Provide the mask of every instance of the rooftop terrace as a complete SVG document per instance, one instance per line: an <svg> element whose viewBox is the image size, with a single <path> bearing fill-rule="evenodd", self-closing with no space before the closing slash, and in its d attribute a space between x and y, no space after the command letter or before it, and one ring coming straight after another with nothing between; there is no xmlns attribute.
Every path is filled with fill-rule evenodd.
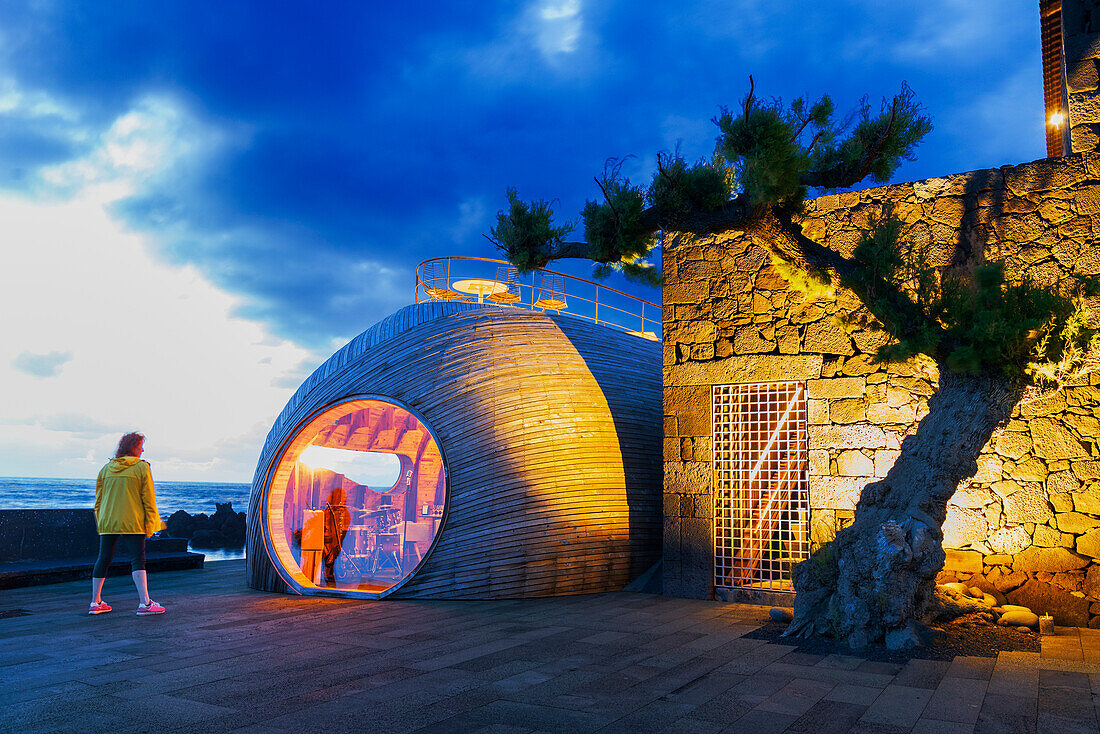
<svg viewBox="0 0 1100 734"><path fill-rule="evenodd" d="M952 662L914 659L902 664L799 653L794 647L744 637L765 621L763 608L622 592L518 601L476 602L365 601L276 595L246 589L242 561L221 561L201 570L159 573L150 579L154 597L169 608L162 617L135 618L128 579L109 579L104 597L116 607L112 614L86 617L87 581L0 592L0 731L49 731L464 732L812 732L1097 732L1095 693L1100 695L1100 631L1066 628L1043 640L1042 653L1002 653L997 657L956 657Z"/></svg>
<svg viewBox="0 0 1100 734"><path fill-rule="evenodd" d="M519 273L516 267L506 261L483 258L454 256L431 259L421 262L416 269L416 303L434 300L475 302L568 314L603 325L614 327L644 338L659 341L662 327L662 309L659 305L596 282L538 267L530 273Z"/></svg>

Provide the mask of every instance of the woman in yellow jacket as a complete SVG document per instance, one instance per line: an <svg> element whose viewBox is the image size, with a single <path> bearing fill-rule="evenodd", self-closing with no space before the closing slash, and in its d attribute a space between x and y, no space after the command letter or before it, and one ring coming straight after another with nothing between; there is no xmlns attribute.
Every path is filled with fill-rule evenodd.
<svg viewBox="0 0 1100 734"><path fill-rule="evenodd" d="M101 600L101 593L109 566L120 538L125 544L131 560L132 576L139 595L138 616L161 614L166 609L149 597L145 564L145 540L163 527L156 504L154 489L149 464L141 459L145 437L137 432L122 435L114 458L100 470L96 484L95 512L100 540L99 555L92 573L92 600L88 614L111 612L111 607Z"/></svg>

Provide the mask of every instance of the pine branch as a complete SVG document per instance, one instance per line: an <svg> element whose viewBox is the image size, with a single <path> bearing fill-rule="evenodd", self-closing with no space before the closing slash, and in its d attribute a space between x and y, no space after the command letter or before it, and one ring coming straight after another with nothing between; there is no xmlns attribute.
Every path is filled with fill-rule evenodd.
<svg viewBox="0 0 1100 734"><path fill-rule="evenodd" d="M860 158L855 161L846 161L830 169L823 171L808 172L800 177L800 181L805 185L816 188L825 188L830 189L850 187L858 183L872 173L872 165L880 158L884 144L889 140L894 128L897 111L898 99L896 96L891 106L890 117L886 127L864 151Z"/></svg>
<svg viewBox="0 0 1100 734"><path fill-rule="evenodd" d="M622 225L620 216L611 199L606 187L598 178L594 177L594 180L600 188L604 195L605 200L608 206L611 210L615 220L616 225L621 231Z"/></svg>

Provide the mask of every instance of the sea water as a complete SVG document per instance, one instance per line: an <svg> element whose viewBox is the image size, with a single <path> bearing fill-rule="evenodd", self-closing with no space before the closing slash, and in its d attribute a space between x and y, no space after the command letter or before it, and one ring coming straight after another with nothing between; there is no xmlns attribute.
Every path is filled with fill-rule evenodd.
<svg viewBox="0 0 1100 734"><path fill-rule="evenodd" d="M95 499L95 480L21 477L0 477L0 509L56 509L93 508ZM165 519L177 510L183 510L193 515L201 512L211 516L216 510L215 503L231 502L235 512L247 511L250 485L245 483L180 482L154 479L157 507ZM197 549L209 560L224 560L244 557L244 549Z"/></svg>

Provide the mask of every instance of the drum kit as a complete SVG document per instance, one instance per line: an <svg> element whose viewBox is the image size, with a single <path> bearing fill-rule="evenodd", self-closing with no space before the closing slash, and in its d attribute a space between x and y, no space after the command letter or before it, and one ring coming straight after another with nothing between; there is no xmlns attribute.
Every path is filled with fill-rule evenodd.
<svg viewBox="0 0 1100 734"><path fill-rule="evenodd" d="M376 533L385 533L400 523L401 508L392 506L383 506L372 510L368 509L360 509L356 510L360 524Z"/></svg>
<svg viewBox="0 0 1100 734"><path fill-rule="evenodd" d="M351 510L357 517L348 530L353 534L352 552L347 560L361 576L376 575L380 572L388 569L397 575L401 575L401 562L397 551L400 535L396 530L401 521L401 508L386 505L375 509L361 509Z"/></svg>

